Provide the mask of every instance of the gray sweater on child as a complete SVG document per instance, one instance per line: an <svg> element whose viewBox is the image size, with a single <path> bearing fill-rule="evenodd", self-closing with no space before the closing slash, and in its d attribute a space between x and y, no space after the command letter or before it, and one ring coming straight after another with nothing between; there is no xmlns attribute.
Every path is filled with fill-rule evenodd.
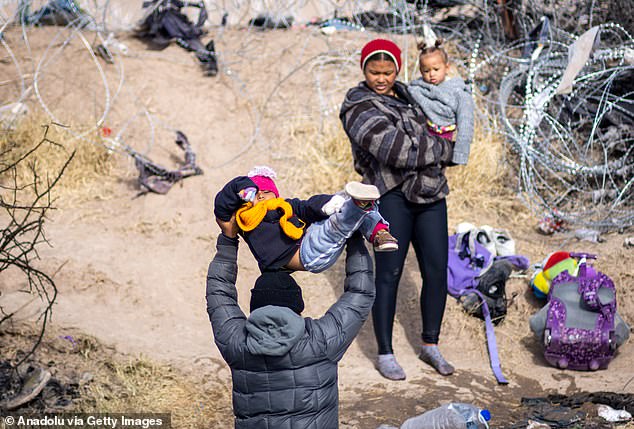
<svg viewBox="0 0 634 429"><path fill-rule="evenodd" d="M409 83L408 90L412 96L420 106L430 121L437 125L444 126L456 124L457 134L453 154L452 162L456 164L466 164L469 156L470 147L474 131L474 106L472 96L469 88L461 78L455 77L446 79L440 85L435 85L425 82L420 78Z"/></svg>

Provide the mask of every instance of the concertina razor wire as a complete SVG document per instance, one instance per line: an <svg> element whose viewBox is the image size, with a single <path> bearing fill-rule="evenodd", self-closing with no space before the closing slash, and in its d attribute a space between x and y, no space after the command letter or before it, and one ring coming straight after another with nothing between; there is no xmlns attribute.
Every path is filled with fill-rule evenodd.
<svg viewBox="0 0 634 429"><path fill-rule="evenodd" d="M367 3L359 1L332 2L311 0L263 2L234 0L229 2L205 2L212 23L229 10L229 25L247 27L239 51L218 52L221 73L230 77L240 96L247 100L253 100L249 85L232 66L258 55L248 41L260 30L245 21L255 13L265 13L272 17L302 14L301 9L311 6L323 19L319 25L303 20L307 30L305 44L316 31L345 22L351 37L337 44L327 41L327 51L307 59L303 56L273 87L279 86L299 69L310 68L318 101L321 124L337 122L338 109L346 89L352 84L349 76L356 70L359 47L378 32L397 39L405 52L411 52L424 24L428 24L459 51L455 62L472 82L474 97L500 120L502 126L494 130L504 134L513 154L504 161L513 163L517 176L517 189L522 200L538 214L556 214L569 222L603 230L628 228L634 221L632 194L633 149L632 140L632 87L632 52L631 19L625 23L628 27L606 22L624 2L562 1L556 10L549 2L505 1L518 35L515 39L508 37L498 2L480 1L408 1L374 2L371 7L382 12L369 15ZM115 1L77 2L92 19L81 17L62 26L41 57L21 64L15 56L16 49L30 49L29 40L33 25L18 19L20 6L30 2L33 10L46 2L0 1L0 33L10 26L21 25L23 46L12 46L2 37L0 43L15 71L12 79L17 89L10 100L2 100L0 111L5 126L20 115L19 105L33 96L52 120L63 122L40 87L39 80L60 53L76 40L89 52L102 98L99 115L92 129L81 132L69 129L73 137L106 146L110 151L138 159L149 157L156 142L156 126L172 130L176 128L158 117L127 87L122 57L127 55L152 56L153 52L127 52L117 49L116 32L129 31L141 12L140 5L133 13ZM600 36L593 52L576 76L570 94L558 94L556 90L567 67L570 48L585 30L598 25ZM126 92L139 110L118 127L115 137L95 140L94 134L107 120ZM112 39L115 34L112 50L117 77L114 89L91 49L90 39L105 42ZM238 154L210 168L217 168L236 160L259 142L264 106L251 107L251 139ZM147 135L145 143L127 141L126 130L139 121L146 121ZM403 80L416 78L417 60L405 56ZM537 40L531 32L542 23L547 15L550 29ZM215 39L222 39L224 27L217 27Z"/></svg>

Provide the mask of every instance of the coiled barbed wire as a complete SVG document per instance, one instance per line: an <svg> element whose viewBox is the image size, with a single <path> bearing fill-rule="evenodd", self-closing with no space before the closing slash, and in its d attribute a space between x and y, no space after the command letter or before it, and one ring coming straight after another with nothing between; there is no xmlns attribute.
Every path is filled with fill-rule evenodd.
<svg viewBox="0 0 634 429"><path fill-rule="evenodd" d="M29 20L31 10L48 6L47 2L35 2L20 0L11 0L0 3L0 48L4 48L15 69L5 84L18 83L19 92L4 91L0 104L0 133L12 129L17 121L26 110L17 108L31 94L52 122L65 123L61 115L70 113L61 111L56 104L50 102L49 88L42 88L42 81L54 63L77 41L87 52L99 78L93 89L100 87L104 99L94 101L95 106L102 106L93 124L83 124L81 132L69 126L63 129L72 139L103 146L110 152L138 159L140 155L149 157L156 138L156 123L169 130L177 129L152 113L139 99L132 89L126 85L122 53L114 49L109 50L110 58L116 77L116 89L111 88L104 69L94 50L96 43L102 44L113 39L113 34L104 33L107 11L117 10L109 0L102 2L68 2L77 15L69 14L63 17L68 21L57 25L53 36L42 53L33 56L29 39L37 24L35 19ZM118 98L123 91L131 95L134 105L140 106L140 110L128 116L123 124L111 123L113 110L119 109ZM245 99L251 98L247 87L224 60L225 54L218 53L218 64L229 78L236 82L238 93ZM144 120L150 129L146 140L137 138L132 143L126 134L133 124ZM5 31L16 26L21 26L22 41L11 38L14 44L24 43L24 47L12 47L4 35ZM260 126L259 114L253 106L251 116L254 120L251 142L245 146L251 146L258 138ZM96 138L99 129L106 124L116 130L116 135L112 137ZM122 22L113 22L113 28L131 28L133 19L126 15ZM26 62L22 62L15 57L14 50L27 49ZM140 57L153 57L158 54L126 51L125 55ZM56 94L56 103L60 102L60 95ZM231 161L222 161L216 168ZM89 37L98 42L90 44ZM93 17L102 18L101 23ZM63 80L64 75L55 77ZM139 3L139 15L142 10ZM129 109L129 104L123 108Z"/></svg>
<svg viewBox="0 0 634 429"><path fill-rule="evenodd" d="M411 13L403 3L393 3L397 14L407 25L385 29L395 34L418 36L422 23L431 23L434 30L456 46L459 54L464 53L462 64L474 86L475 96L490 106L489 114L499 117L507 140L517 157L509 160L516 163L518 194L538 216L556 213L569 223L605 231L627 228L634 223L634 204L632 192L634 167L633 123L634 117L632 86L634 79L631 62L625 61L627 55L633 56L632 36L623 26L615 23L600 23L622 2L615 0L609 2L561 2L556 10L546 2L506 2L523 37L513 40L504 39L498 10L492 11L488 2L459 2L461 7L471 6L472 13L450 22L433 23L433 14L425 1L418 5L420 13ZM555 93L568 62L570 46L578 39L580 30L598 23L602 42L575 80L574 91L568 95L559 95ZM328 66L332 73L343 66L355 67L358 54L341 50L322 57L314 74L323 116L336 114L337 104L332 100L341 100L341 86L337 80L326 82L320 77ZM530 39L529 34L544 19L550 24L545 40Z"/></svg>
<svg viewBox="0 0 634 429"><path fill-rule="evenodd" d="M431 7L428 1L410 1L373 2L384 7L370 14L366 3L355 0L332 2L314 0L265 2L237 1L216 3L206 0L208 10L224 14L231 10L230 22L243 22L257 13L268 13L272 16L295 15L308 6L320 12L323 19L335 18L349 22L349 28L336 30L352 32L350 38L327 44L327 50L300 63L271 87L276 88L302 67L312 71L321 122L337 121L336 114L347 88L354 84L350 79L358 65L358 49L379 31L397 39L406 53L415 45L423 24L430 24L439 35L455 45L457 52L455 60L473 83L474 95L490 107L489 112L500 117L509 146L517 156L508 160L516 163L517 188L524 200L539 213L557 212L568 221L602 229L624 228L632 225L632 147L631 116L632 94L626 83L632 79L632 66L625 61L632 46L631 32L617 24L601 24L602 44L576 79L573 93L559 96L555 91L567 63L568 49L581 32L613 15L616 7L628 8L622 0L582 1L562 0L555 9L549 1L509 0L505 2L475 1L445 1L452 7L442 8ZM250 26L236 50L218 52L220 70L233 81L240 95L251 107L251 138L239 153L211 168L224 166L240 157L258 142L264 119L262 111L272 97L272 93L258 106L248 85L234 67L257 58L258 49L251 43L256 30ZM142 153L147 156L154 145L156 124L165 124L140 102L141 109L123 124L117 124L117 138L93 141L121 154ZM92 30L76 27L68 28L69 34L88 48L84 31L95 31L99 40L107 39L105 29L130 28L132 20L115 1L81 3L96 19ZM37 78L46 72L47 62L33 61L33 70L11 57L15 49L2 39L2 46L15 66L18 90L13 100L1 100L6 105L24 99L28 89L26 76L32 73ZM123 67L121 63L118 88L113 92L97 66L104 92L103 109L97 127L116 109L118 94L127 91ZM148 143L141 150L138 143L126 142L125 132L135 121L147 121L149 128ZM550 21L550 30L535 59L524 53L535 54L536 41L529 38L529 34L545 16ZM407 81L417 76L416 63L406 54L400 79ZM513 19L519 38L512 38L506 34L502 11ZM0 27L5 28L16 15L0 4ZM28 25L22 23L23 40L29 52ZM36 96L47 111L46 97L37 86ZM128 52L132 56L156 56L156 53ZM307 32L302 50L318 28ZM78 137L93 140L87 132ZM63 49L65 42L54 49Z"/></svg>
<svg viewBox="0 0 634 429"><path fill-rule="evenodd" d="M632 36L619 24L610 23L597 26L602 41L574 80L573 91L569 94L558 94L557 90L568 64L568 49L576 37L560 42L555 40L549 41L549 51L536 59L509 72L500 83L499 106L509 143L518 156L518 176L520 193L528 205L544 213L553 214L573 224L585 226L604 231L626 228L634 224L634 194L632 188L634 164L634 65L624 62L626 50L634 48Z"/></svg>

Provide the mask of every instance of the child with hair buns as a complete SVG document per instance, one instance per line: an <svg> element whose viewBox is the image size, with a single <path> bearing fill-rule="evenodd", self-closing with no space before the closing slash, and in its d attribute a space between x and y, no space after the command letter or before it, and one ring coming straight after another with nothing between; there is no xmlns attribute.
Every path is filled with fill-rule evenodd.
<svg viewBox="0 0 634 429"><path fill-rule="evenodd" d="M217 219L223 222L236 221L239 231L257 261L261 272L282 270L320 272L332 266L342 252L347 240L357 229L371 243L377 252L394 251L398 249L397 240L389 233L388 224L380 215L375 202L380 196L376 186L353 182L346 184L345 191L334 195L315 195L306 200L281 198L275 182L276 174L270 167L257 166L245 176L236 177L226 184L215 198L214 213Z"/></svg>
<svg viewBox="0 0 634 429"><path fill-rule="evenodd" d="M453 164L467 164L474 128L474 105L470 89L460 77L451 77L447 76L450 67L448 54L442 45L442 39L436 39L433 45L423 42L418 45L420 52L420 67L421 77L411 82L408 86L408 91L421 107L428 119L427 125L430 133L455 142L452 159Z"/></svg>

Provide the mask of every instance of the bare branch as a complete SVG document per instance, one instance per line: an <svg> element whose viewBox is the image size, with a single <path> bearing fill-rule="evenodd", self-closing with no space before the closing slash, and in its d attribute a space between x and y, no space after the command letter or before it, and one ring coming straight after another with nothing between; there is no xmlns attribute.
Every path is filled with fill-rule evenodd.
<svg viewBox="0 0 634 429"><path fill-rule="evenodd" d="M37 321L40 326L40 333L30 350L16 365L23 363L35 352L43 337L58 292L53 278L35 265L39 258L38 249L44 244L48 244L44 229L45 220L49 211L54 209L52 192L75 156L76 150L69 154L64 163L52 177L42 174L36 155L46 143L65 151L64 147L48 138L49 125L45 125L42 139L14 160L0 168L1 189L6 190L0 198L0 209L4 211L7 219L0 232L0 273L11 267L20 270L28 286L28 292L45 304L39 315ZM10 321L22 308L7 312L0 305L0 326ZM20 170L28 172L28 179L20 179ZM15 146L3 152L5 155L19 147Z"/></svg>

